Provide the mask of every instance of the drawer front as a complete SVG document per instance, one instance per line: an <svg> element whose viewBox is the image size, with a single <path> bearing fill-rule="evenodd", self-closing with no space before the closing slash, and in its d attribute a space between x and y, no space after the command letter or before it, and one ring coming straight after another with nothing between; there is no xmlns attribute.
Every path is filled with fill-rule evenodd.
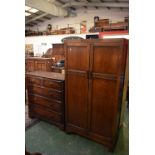
<svg viewBox="0 0 155 155"><path fill-rule="evenodd" d="M62 81L48 80L44 79L43 82L43 86L50 88L51 88L63 91L63 82Z"/></svg>
<svg viewBox="0 0 155 155"><path fill-rule="evenodd" d="M27 77L26 80L27 80L27 84L30 85L41 85L41 78Z"/></svg>
<svg viewBox="0 0 155 155"><path fill-rule="evenodd" d="M49 120L50 121L58 122L61 123L62 121L62 115L54 112L50 110L49 109L42 106L37 105L33 104L32 104L28 107L31 109L29 109L31 113L36 114L34 115L40 116L40 118Z"/></svg>
<svg viewBox="0 0 155 155"><path fill-rule="evenodd" d="M57 112L61 112L62 110L62 105L61 101L51 100L50 100L46 98L44 98L40 96L28 95L29 102L32 103L38 104L49 108Z"/></svg>
<svg viewBox="0 0 155 155"><path fill-rule="evenodd" d="M48 88L42 87L32 86L28 86L28 92L33 94L37 94L51 99L62 100L63 98L63 93L58 91L53 90Z"/></svg>

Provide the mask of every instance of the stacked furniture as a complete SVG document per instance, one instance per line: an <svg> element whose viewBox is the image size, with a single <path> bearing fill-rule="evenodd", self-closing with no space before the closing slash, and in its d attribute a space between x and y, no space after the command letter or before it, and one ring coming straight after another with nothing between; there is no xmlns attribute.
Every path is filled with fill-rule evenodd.
<svg viewBox="0 0 155 155"><path fill-rule="evenodd" d="M129 24L128 17L126 17L125 16L124 21L119 21L114 23L109 21L109 19L101 19L95 22L93 27L90 28L89 32L93 33L94 32L98 32L111 31L126 30L130 29L129 28Z"/></svg>
<svg viewBox="0 0 155 155"><path fill-rule="evenodd" d="M107 39L103 40L86 40L74 42L70 41L66 41L65 46L65 55L66 59L65 70L66 74L65 79L65 120L66 132L73 132L91 139L103 144L112 149L114 148L117 138L120 119L122 99L124 83L125 71L128 45L128 41L124 39Z"/></svg>
<svg viewBox="0 0 155 155"><path fill-rule="evenodd" d="M26 77L28 93L29 109L29 117L33 118L34 117L42 119L50 122L56 125L62 129L64 129L64 75L59 73L48 72L42 71L32 71L34 72L30 72L26 73Z"/></svg>

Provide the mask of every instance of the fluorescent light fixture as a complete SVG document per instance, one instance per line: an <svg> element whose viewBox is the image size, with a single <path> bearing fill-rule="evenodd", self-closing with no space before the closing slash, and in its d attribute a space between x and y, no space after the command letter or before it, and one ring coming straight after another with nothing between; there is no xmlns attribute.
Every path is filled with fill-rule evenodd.
<svg viewBox="0 0 155 155"><path fill-rule="evenodd" d="M31 9L31 7L27 6L25 6L25 10L27 11Z"/></svg>
<svg viewBox="0 0 155 155"><path fill-rule="evenodd" d="M25 12L25 16L30 16L31 14L27 12Z"/></svg>
<svg viewBox="0 0 155 155"><path fill-rule="evenodd" d="M34 8L33 8L29 10L29 12L34 13L38 12L40 10L38 10Z"/></svg>

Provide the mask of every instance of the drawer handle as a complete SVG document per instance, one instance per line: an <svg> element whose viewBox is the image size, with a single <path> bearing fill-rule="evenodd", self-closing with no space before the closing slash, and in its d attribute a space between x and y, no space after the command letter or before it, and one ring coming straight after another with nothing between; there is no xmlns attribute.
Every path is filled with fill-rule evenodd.
<svg viewBox="0 0 155 155"><path fill-rule="evenodd" d="M32 79L29 79L30 84L31 83L36 81Z"/></svg>
<svg viewBox="0 0 155 155"><path fill-rule="evenodd" d="M53 96L53 91L48 91L48 94L51 95L52 94Z"/></svg>
<svg viewBox="0 0 155 155"><path fill-rule="evenodd" d="M54 97L58 97L59 95L60 94L56 94L56 93L52 91L48 91L48 95L50 95Z"/></svg>

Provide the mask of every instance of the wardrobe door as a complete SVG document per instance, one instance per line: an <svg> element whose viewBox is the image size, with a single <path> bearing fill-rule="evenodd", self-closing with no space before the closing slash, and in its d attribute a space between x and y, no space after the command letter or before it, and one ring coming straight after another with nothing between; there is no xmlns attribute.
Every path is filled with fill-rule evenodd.
<svg viewBox="0 0 155 155"><path fill-rule="evenodd" d="M65 79L66 106L65 105L66 113L66 131L71 131L73 132L86 134L86 133L88 118L88 76L87 78L89 67L89 47L90 46L85 43L67 43L65 47L66 54L65 65L66 74Z"/></svg>
<svg viewBox="0 0 155 155"><path fill-rule="evenodd" d="M115 42L104 42L102 43L95 43L92 45L91 52L90 60L91 66L90 65L91 77L91 83L90 85L91 89L90 96L91 100L89 118L89 131L90 136L102 142L105 140L110 143L114 141L114 137L116 136L117 123L119 119L118 110L119 102L120 80L122 71L123 59L124 54L123 53L123 49L122 42L119 43Z"/></svg>

